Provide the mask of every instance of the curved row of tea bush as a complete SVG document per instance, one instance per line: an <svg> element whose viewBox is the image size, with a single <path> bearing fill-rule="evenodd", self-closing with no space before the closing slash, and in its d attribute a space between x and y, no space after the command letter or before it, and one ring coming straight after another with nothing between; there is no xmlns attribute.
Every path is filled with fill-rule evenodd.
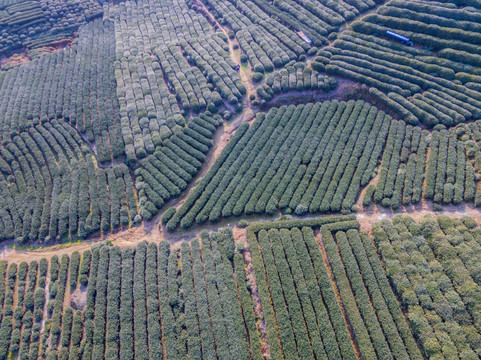
<svg viewBox="0 0 481 360"><path fill-rule="evenodd" d="M214 85L218 91L212 93L211 104L207 103L208 109L212 111L211 106L216 107L221 105L220 98L226 99L230 104L235 105L242 100L242 96L246 94L246 88L235 71L236 65L229 55L229 49L227 44L222 37L223 33L217 33L212 36L206 37L201 39L195 38L180 43L184 54L189 62L197 67L202 71L206 73L207 77Z"/></svg>
<svg viewBox="0 0 481 360"><path fill-rule="evenodd" d="M62 41L69 40L77 29L82 25L102 15L103 9L97 1L91 0L79 0L66 2L58 0L41 1L39 0L33 0L29 1L3 1L0 5L0 54L9 56L11 53L24 50L25 48L31 51L39 47L49 46Z"/></svg>
<svg viewBox="0 0 481 360"><path fill-rule="evenodd" d="M325 64L326 73L347 77L371 87L371 93L387 106L392 108L410 124L421 122L431 127L439 123L450 126L477 118L481 115L481 88L477 79L481 73L479 26L480 4L476 2L470 2L467 11L464 7L465 3L453 4L447 8L444 4L437 2L426 4L415 1L396 1L391 1L380 7L376 12L352 23L350 30L342 33L333 45L324 49L332 54ZM394 39L386 37L386 30L394 31L410 38L416 46L402 45Z"/></svg>
<svg viewBox="0 0 481 360"><path fill-rule="evenodd" d="M226 52L227 39L222 32L215 33L204 16L189 8L187 2L180 0L170 0L162 3L146 0L139 2L124 2L117 4L110 4L108 17L114 20L115 25L116 51L115 73L117 84L117 95L120 105L120 115L127 159L132 163L153 153L156 147L186 126L193 115L205 110L216 112L224 101L236 106L235 111L241 110L241 100L246 90L235 70L236 66ZM141 24L138 20L139 17L145 20Z"/></svg>
<svg viewBox="0 0 481 360"><path fill-rule="evenodd" d="M45 55L16 67L8 72L2 73L0 110L2 117L0 124L0 131L2 142L8 141L17 134L40 123L62 118L83 133L91 143L95 144L97 156L100 162L110 162L124 154L124 141L122 137L124 130L121 128L118 101L115 95L114 63L115 57L114 27L112 22L98 19L80 29L78 36L78 41L71 47Z"/></svg>
<svg viewBox="0 0 481 360"><path fill-rule="evenodd" d="M249 61L254 71L262 73L268 72L302 56L308 51L310 46L306 43L293 31L281 22L269 16L271 15L257 4L251 2L248 4L238 1L228 1L210 0L205 2L208 9L218 20L222 26L228 25L232 30L231 37L236 37L243 53L240 61L245 62ZM193 0L189 5L197 10L197 6Z"/></svg>
<svg viewBox="0 0 481 360"><path fill-rule="evenodd" d="M210 0L206 2L208 8L218 18L221 25L227 25L232 28L240 43L241 47L246 53L254 67L258 64L265 67L274 64L277 68L288 62L282 59L286 51L278 52L274 50L278 45L282 47L287 46L287 50L297 52L296 47L300 46L307 50L296 33L292 29L296 31L302 31L311 39L314 46L327 45L327 36L348 21L376 6L382 1L362 0L329 2L323 1L314 3L301 0L290 0L272 3L264 0L254 0L247 3L236 0L223 1L217 0ZM254 44L249 41L250 36L255 40ZM264 61L260 58L265 57Z"/></svg>
<svg viewBox="0 0 481 360"><path fill-rule="evenodd" d="M297 63L292 66L288 66L267 76L264 84L261 84L256 90L258 95L263 102L269 102L276 95L289 92L296 91L300 92L308 90L319 90L323 92L328 92L336 88L337 84L336 80L308 67L303 63Z"/></svg>
<svg viewBox="0 0 481 360"><path fill-rule="evenodd" d="M140 162L139 166L135 171L135 184L138 191L140 214L143 219L149 219L172 198L176 197L189 186L194 176L199 172L205 161L207 153L212 145L213 134L218 126L222 124L222 118L218 115L213 116L207 112L195 118L181 132L174 135L169 139L151 155Z"/></svg>

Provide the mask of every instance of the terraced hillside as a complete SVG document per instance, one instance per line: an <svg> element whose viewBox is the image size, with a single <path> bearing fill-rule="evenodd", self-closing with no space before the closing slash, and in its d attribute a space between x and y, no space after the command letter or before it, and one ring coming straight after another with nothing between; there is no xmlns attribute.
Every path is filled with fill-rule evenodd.
<svg viewBox="0 0 481 360"><path fill-rule="evenodd" d="M394 359L481 359L480 297L481 145L481 0L275 0L66 0L0 0L0 297L0 359L275 359Z"/></svg>

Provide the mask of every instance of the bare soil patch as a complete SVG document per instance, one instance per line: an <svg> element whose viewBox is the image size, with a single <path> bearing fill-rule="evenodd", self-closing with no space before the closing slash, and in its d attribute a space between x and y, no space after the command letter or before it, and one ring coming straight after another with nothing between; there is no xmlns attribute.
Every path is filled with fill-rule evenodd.
<svg viewBox="0 0 481 360"><path fill-rule="evenodd" d="M404 206L394 212L392 209L384 208L376 204L374 204L360 212L356 214L356 219L361 225L361 230L367 231L368 233L372 234L371 229L373 224L384 219L389 219L398 214L407 215L413 218L417 222L426 215L432 215L434 216L442 214L454 218L459 218L464 216L468 216L476 220L477 224L481 224L481 209L470 204L448 205L444 205L442 211L435 211L432 202L423 201L421 204Z"/></svg>
<svg viewBox="0 0 481 360"><path fill-rule="evenodd" d="M77 289L70 295L69 302L70 306L75 310L81 310L85 307L86 303L86 291L83 291L79 289Z"/></svg>
<svg viewBox="0 0 481 360"><path fill-rule="evenodd" d="M243 243L244 247L244 263L246 271L246 277L251 286L252 299L255 305L254 310L259 321L257 321L257 328L261 336L261 353L266 359L270 359L270 350L267 338L267 331L260 298L257 289L257 285L252 261L252 257L247 239L246 229L242 228L234 227L233 232L233 236L236 243L239 242Z"/></svg>
<svg viewBox="0 0 481 360"><path fill-rule="evenodd" d="M9 69L13 67L29 61L30 59L28 52L23 52L21 53L15 54L8 57L4 57L0 58L0 69Z"/></svg>

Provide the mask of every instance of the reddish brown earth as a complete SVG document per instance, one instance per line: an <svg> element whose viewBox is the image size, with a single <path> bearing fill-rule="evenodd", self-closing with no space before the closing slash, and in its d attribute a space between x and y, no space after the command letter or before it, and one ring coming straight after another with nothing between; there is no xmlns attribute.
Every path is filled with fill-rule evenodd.
<svg viewBox="0 0 481 360"><path fill-rule="evenodd" d="M4 57L0 59L0 68L3 69L6 67L9 68L26 62L30 60L29 54L25 52L26 53L15 54L9 57Z"/></svg>

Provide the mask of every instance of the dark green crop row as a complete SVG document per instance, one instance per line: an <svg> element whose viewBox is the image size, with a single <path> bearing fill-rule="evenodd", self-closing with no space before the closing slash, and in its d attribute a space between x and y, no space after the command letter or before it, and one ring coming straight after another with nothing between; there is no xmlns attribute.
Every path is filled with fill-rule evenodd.
<svg viewBox="0 0 481 360"><path fill-rule="evenodd" d="M2 34L0 34L0 54L7 57L16 52L20 52L25 49L32 50L37 44L41 44L45 47L55 45L56 41L68 41L79 27L96 18L102 16L103 12L102 6L97 2L93 0L76 0L67 2L57 1L50 1L47 3L42 3L38 1L26 1L4 0L0 2L0 10L2 14L0 17L0 25L2 29Z"/></svg>
<svg viewBox="0 0 481 360"><path fill-rule="evenodd" d="M65 238L83 238L95 231L104 231L131 224L136 221L137 203L134 193L132 180L128 168L123 164L113 168L100 169L93 159L93 153L85 148L81 137L69 124L54 120L50 123L34 127L28 132L17 136L2 149L0 156L0 189L2 193L0 217L0 238L5 239L14 238L19 242L34 240L59 240Z"/></svg>
<svg viewBox="0 0 481 360"><path fill-rule="evenodd" d="M0 130L1 138L6 141L16 134L41 123L62 118L87 136L88 141L96 144L96 154L100 163L109 162L124 155L124 141L120 124L119 106L115 91L114 62L115 58L114 27L112 23L96 20L80 31L79 40L73 47L49 54L15 68L7 72L0 88L1 97L0 108L4 115Z"/></svg>
<svg viewBox="0 0 481 360"><path fill-rule="evenodd" d="M143 242L132 248L122 249L105 244L97 245L81 254L75 252L71 255L54 256L50 259L10 265L4 261L0 262L0 302L0 334L0 358L5 359L16 353L22 359L42 357L64 359L96 358L145 359L177 359L186 357L203 358L262 359L260 334L251 285L247 282L243 256L235 248L232 230L226 229L216 233L201 232L200 238L182 244L181 250L171 250L168 241L157 244ZM43 279L47 274L48 267L48 290ZM79 276L83 280L72 282Z"/></svg>
<svg viewBox="0 0 481 360"><path fill-rule="evenodd" d="M145 219L150 219L170 199L177 196L186 189L203 164L207 154L212 144L213 135L216 129L221 123L222 119L218 116L211 116L207 113L193 119L182 133L176 134L169 139L152 155L142 161L139 167L135 171L140 207L140 214Z"/></svg>
<svg viewBox="0 0 481 360"><path fill-rule="evenodd" d="M246 230L255 273L257 288L266 324L266 333L272 356L312 359L342 358L356 359L356 351L363 358L403 358L423 359L400 308L385 276L379 260L371 257L375 250L367 234L361 234L365 240L362 244L358 229L360 225L355 221L339 221L335 218L330 222L311 224L297 222L296 226L304 226L301 231L298 227L276 229L280 223L273 222L274 226L266 229L250 227ZM318 242L312 231L319 227L322 240Z"/></svg>

